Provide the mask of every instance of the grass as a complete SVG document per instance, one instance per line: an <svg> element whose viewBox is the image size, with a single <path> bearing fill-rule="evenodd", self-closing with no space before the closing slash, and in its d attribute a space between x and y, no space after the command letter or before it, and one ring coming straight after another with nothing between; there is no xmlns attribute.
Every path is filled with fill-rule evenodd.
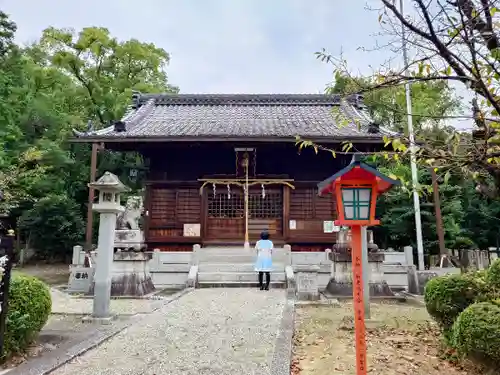
<svg viewBox="0 0 500 375"><path fill-rule="evenodd" d="M430 319L424 307L395 302L381 302L371 303L371 318L367 325L368 371L370 375L435 375L443 373L450 375L475 375L486 374L473 366L457 367L442 358L442 348L438 329ZM303 307L297 309L296 330L294 341L294 357L292 367L292 374L311 375L355 375L354 324L352 302L345 301L338 306Z"/></svg>

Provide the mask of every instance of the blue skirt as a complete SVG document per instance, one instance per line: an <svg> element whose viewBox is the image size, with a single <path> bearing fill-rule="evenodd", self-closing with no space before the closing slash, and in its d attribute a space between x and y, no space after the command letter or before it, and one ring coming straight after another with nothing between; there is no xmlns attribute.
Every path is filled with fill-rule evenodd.
<svg viewBox="0 0 500 375"><path fill-rule="evenodd" d="M271 272L273 268L272 261L272 257L264 255L258 255L256 260L255 267L255 271L260 272Z"/></svg>

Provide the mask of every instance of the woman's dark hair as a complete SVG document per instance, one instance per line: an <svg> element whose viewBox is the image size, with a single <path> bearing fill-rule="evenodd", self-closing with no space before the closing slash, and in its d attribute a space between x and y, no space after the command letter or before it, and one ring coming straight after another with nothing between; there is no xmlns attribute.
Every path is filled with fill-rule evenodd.
<svg viewBox="0 0 500 375"><path fill-rule="evenodd" d="M263 240L268 240L269 238L269 233L266 231L262 231L264 232L261 232L260 238Z"/></svg>

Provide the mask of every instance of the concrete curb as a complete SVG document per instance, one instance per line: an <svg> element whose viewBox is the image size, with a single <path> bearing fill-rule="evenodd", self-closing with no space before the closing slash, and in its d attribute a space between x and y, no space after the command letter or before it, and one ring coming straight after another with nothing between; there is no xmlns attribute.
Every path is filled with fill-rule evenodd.
<svg viewBox="0 0 500 375"><path fill-rule="evenodd" d="M421 296L409 293L409 292L404 291L400 293L406 297L408 302L413 303L419 306L425 306L425 303L423 299L423 296Z"/></svg>
<svg viewBox="0 0 500 375"><path fill-rule="evenodd" d="M274 353L269 374L272 375L290 375L290 370L292 357L293 341L295 318L295 301L292 299L288 299L284 308L278 333L276 340Z"/></svg>
<svg viewBox="0 0 500 375"><path fill-rule="evenodd" d="M139 313L124 322L120 322L109 330L101 331L97 328L88 331L85 335L85 339L81 342L82 335L78 335L67 343L43 356L34 358L5 373L8 375L47 375L74 359L95 348L115 336L141 319L146 318L151 313ZM161 301L161 305L151 311L156 311L187 294L195 289L189 288L183 290L168 297Z"/></svg>

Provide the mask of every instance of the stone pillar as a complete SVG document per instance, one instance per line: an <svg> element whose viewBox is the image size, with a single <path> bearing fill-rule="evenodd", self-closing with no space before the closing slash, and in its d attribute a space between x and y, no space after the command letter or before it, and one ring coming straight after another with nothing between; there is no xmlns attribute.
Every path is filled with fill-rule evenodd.
<svg viewBox="0 0 500 375"><path fill-rule="evenodd" d="M81 252L83 249L83 247L79 245L77 245L73 247L72 261L72 265L80 265L80 256Z"/></svg>
<svg viewBox="0 0 500 375"><path fill-rule="evenodd" d="M110 314L109 308L110 304L111 288L112 281L111 270L113 259L114 235L116 220L116 213L101 213L100 217L98 241L97 260L94 282L93 316L97 318L108 318Z"/></svg>
<svg viewBox="0 0 500 375"><path fill-rule="evenodd" d="M286 263L285 266L288 265L292 265L292 255L291 246L287 244L284 245L285 259Z"/></svg>
<svg viewBox="0 0 500 375"><path fill-rule="evenodd" d="M193 244L193 249L191 259L191 266L198 265L199 261L198 257L201 249L201 245L199 244L195 244L194 246Z"/></svg>
<svg viewBox="0 0 500 375"><path fill-rule="evenodd" d="M406 258L406 265L409 266L414 266L413 249L411 246L406 246L404 247L404 251Z"/></svg>
<svg viewBox="0 0 500 375"><path fill-rule="evenodd" d="M497 248L495 247L489 247L489 251L490 259L491 260L490 264L494 262L498 257Z"/></svg>
<svg viewBox="0 0 500 375"><path fill-rule="evenodd" d="M111 320L110 305L112 278L112 266L114 251L114 244L117 214L122 212L126 209L120 205L120 193L129 190L126 186L121 183L117 176L109 172L105 172L103 176L95 182L88 185L99 192L99 201L93 205L93 210L100 213L100 217L96 267L93 286L94 297L93 302L93 312L92 317L97 319L104 323Z"/></svg>
<svg viewBox="0 0 500 375"><path fill-rule="evenodd" d="M330 267L330 278L333 278L335 273L335 271L334 262L331 261L331 257L332 249L325 249L325 251L326 259L330 261L331 262Z"/></svg>
<svg viewBox="0 0 500 375"><path fill-rule="evenodd" d="M404 250L406 258L406 264L408 283L408 292L412 294L418 294L420 289L419 287L417 271L414 262L413 254L413 250L412 246L405 246Z"/></svg>
<svg viewBox="0 0 500 375"><path fill-rule="evenodd" d="M481 251L478 249L476 249L475 252L476 263L476 267L479 271L480 270L484 269L481 255Z"/></svg>
<svg viewBox="0 0 500 375"><path fill-rule="evenodd" d="M295 268L296 280L297 292L297 296L298 300L316 300L320 299L319 290L318 278L318 274L320 267L316 265L297 265Z"/></svg>

